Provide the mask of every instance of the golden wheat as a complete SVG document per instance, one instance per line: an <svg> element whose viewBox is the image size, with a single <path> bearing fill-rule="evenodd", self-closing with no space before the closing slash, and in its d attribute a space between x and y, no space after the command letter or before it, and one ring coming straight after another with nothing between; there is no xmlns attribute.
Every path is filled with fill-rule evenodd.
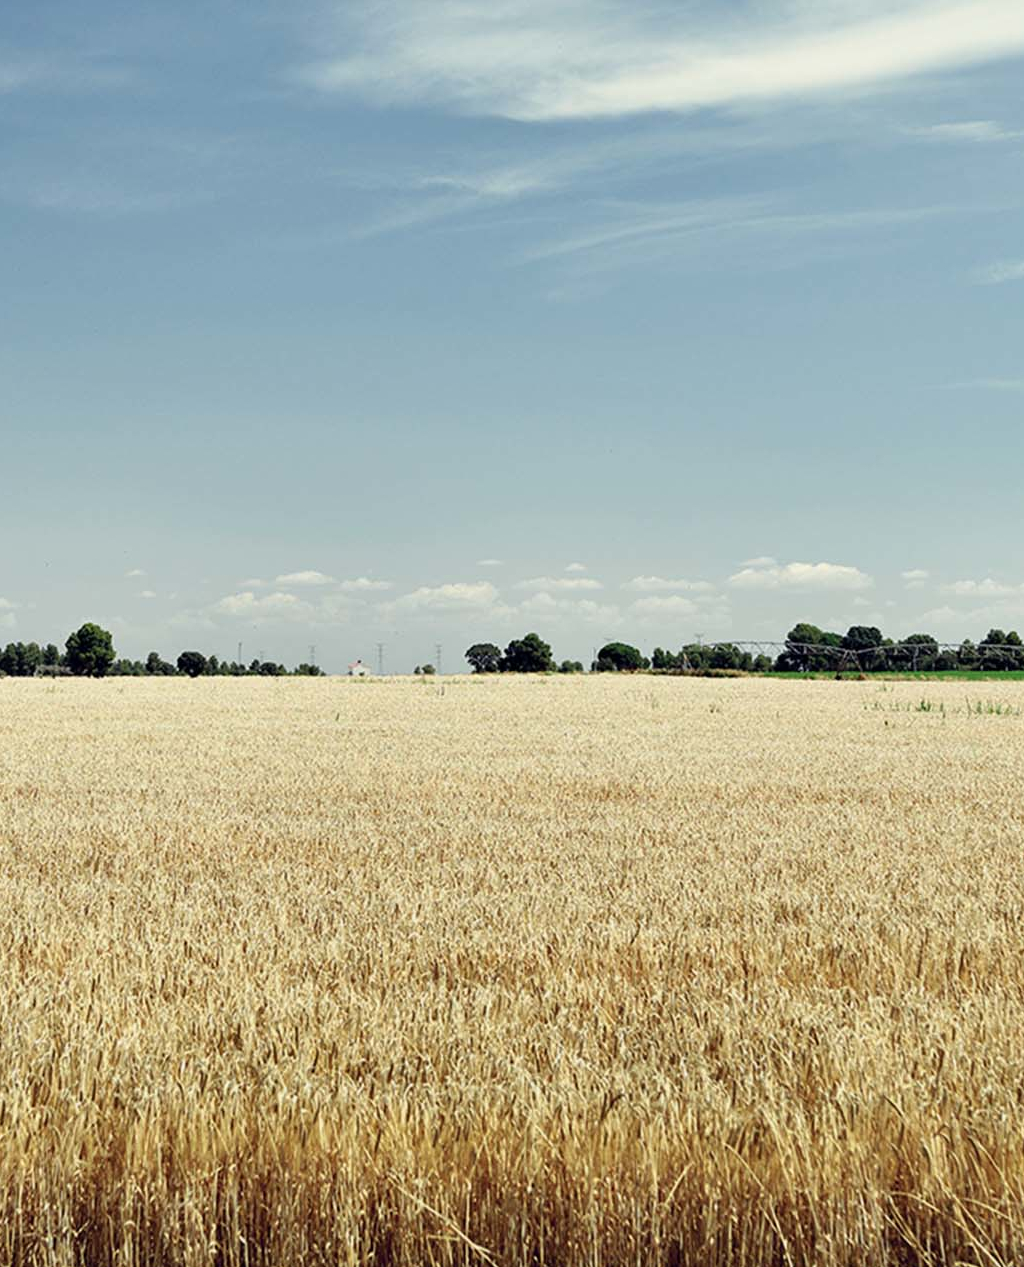
<svg viewBox="0 0 1024 1267"><path fill-rule="evenodd" d="M526 1265L1007 1263L1024 1261L1024 685L603 679L0 682L0 1264L117 1267L267 1264Z"/></svg>

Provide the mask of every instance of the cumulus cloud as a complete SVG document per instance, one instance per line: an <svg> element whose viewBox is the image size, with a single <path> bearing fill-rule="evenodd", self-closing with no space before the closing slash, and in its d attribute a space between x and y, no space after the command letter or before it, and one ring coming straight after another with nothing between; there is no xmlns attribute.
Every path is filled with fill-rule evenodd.
<svg viewBox="0 0 1024 1267"><path fill-rule="evenodd" d="M621 586L625 590L634 592L649 593L670 592L675 591L705 593L712 591L714 587L709 583L700 581L692 581L681 579L668 579L651 575L641 575L633 578Z"/></svg>
<svg viewBox="0 0 1024 1267"><path fill-rule="evenodd" d="M392 606L396 609L414 612L462 612L485 611L499 605L499 590L489 582L453 582L434 587L421 587L397 599Z"/></svg>
<svg viewBox="0 0 1024 1267"><path fill-rule="evenodd" d="M774 557L765 555L755 557L744 561L740 563L740 568L764 568L776 566L777 561Z"/></svg>
<svg viewBox="0 0 1024 1267"><path fill-rule="evenodd" d="M548 591L591 591L603 589L602 584L595 579L582 577L564 578L538 577L520 582L515 588L523 590Z"/></svg>
<svg viewBox="0 0 1024 1267"><path fill-rule="evenodd" d="M139 597L145 599L155 599L157 596L156 592L148 589L139 592Z"/></svg>
<svg viewBox="0 0 1024 1267"><path fill-rule="evenodd" d="M856 591L872 587L874 583L872 578L855 567L825 562L815 563L794 562L786 565L743 568L729 578L729 584L735 588L769 590L791 589Z"/></svg>
<svg viewBox="0 0 1024 1267"><path fill-rule="evenodd" d="M923 582L929 579L930 575L929 571L922 569L911 569L902 572L901 576L903 580L911 584Z"/></svg>
<svg viewBox="0 0 1024 1267"><path fill-rule="evenodd" d="M275 578L275 584L280 585L317 586L331 585L336 583L334 578L316 570L306 570L280 575Z"/></svg>
<svg viewBox="0 0 1024 1267"><path fill-rule="evenodd" d="M139 568L135 568L125 572L125 579L134 579L141 578L146 576L146 570Z"/></svg>
<svg viewBox="0 0 1024 1267"><path fill-rule="evenodd" d="M557 597L546 591L542 591L524 600L514 611L525 616L537 616L553 620L576 620L589 625L612 625L620 619L619 609L615 605L597 603L593 600Z"/></svg>
<svg viewBox="0 0 1024 1267"><path fill-rule="evenodd" d="M278 591L265 595L258 595L250 590L226 596L213 605L212 609L216 614L253 619L307 619L315 613L312 605L292 594Z"/></svg>
<svg viewBox="0 0 1024 1267"><path fill-rule="evenodd" d="M389 590L394 587L391 582L363 577L341 582L339 587L342 591L354 593L364 593L381 592Z"/></svg>
<svg viewBox="0 0 1024 1267"><path fill-rule="evenodd" d="M688 111L749 101L783 101L835 92L886 87L915 75L1011 56L1024 46L1024 10L1018 0L858 0L816 5L791 1L743 8L744 21L708 0L679 5L636 5L620 0L422 0L351 0L336 9L335 47L298 72L305 83L322 91L355 94L379 104L428 100L464 111L533 121L620 117L646 111Z"/></svg>
<svg viewBox="0 0 1024 1267"><path fill-rule="evenodd" d="M565 571L568 573L583 573L589 570L586 565L578 562L572 562L566 566Z"/></svg>
<svg viewBox="0 0 1024 1267"><path fill-rule="evenodd" d="M0 610L7 611L14 611L19 605L5 598L0 597Z"/></svg>
<svg viewBox="0 0 1024 1267"><path fill-rule="evenodd" d="M629 610L643 616L688 616L693 615L699 611L698 605L691 600L680 595L671 596L653 596L637 600L631 604Z"/></svg>

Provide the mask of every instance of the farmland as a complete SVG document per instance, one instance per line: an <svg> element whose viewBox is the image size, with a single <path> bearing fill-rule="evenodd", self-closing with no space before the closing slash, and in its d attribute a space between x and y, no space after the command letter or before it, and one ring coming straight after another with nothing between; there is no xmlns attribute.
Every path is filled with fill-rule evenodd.
<svg viewBox="0 0 1024 1267"><path fill-rule="evenodd" d="M0 681L0 1264L113 1267L273 1264L808 1264L1011 1263L1024 1257L1024 682L711 680L607 675L443 680Z"/></svg>

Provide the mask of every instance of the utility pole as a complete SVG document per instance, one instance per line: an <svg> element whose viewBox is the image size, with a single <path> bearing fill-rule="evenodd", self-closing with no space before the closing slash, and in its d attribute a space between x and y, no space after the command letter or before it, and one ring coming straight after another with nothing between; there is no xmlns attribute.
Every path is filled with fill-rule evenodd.
<svg viewBox="0 0 1024 1267"><path fill-rule="evenodd" d="M309 648L310 660L309 662L312 667L316 667L317 663L316 654L316 646L312 643Z"/></svg>
<svg viewBox="0 0 1024 1267"><path fill-rule="evenodd" d="M377 653L378 675L384 677L385 649L385 644L382 642L376 642Z"/></svg>
<svg viewBox="0 0 1024 1267"><path fill-rule="evenodd" d="M242 654L243 644L240 639L237 646L237 659L236 663L241 664L242 662Z"/></svg>
<svg viewBox="0 0 1024 1267"><path fill-rule="evenodd" d="M442 671L442 644L438 643L435 647L436 662L435 667L437 675L441 677Z"/></svg>

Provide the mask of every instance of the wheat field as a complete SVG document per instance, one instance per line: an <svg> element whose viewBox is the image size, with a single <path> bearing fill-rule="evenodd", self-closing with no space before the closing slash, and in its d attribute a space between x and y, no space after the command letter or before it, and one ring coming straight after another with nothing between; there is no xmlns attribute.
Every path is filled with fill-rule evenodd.
<svg viewBox="0 0 1024 1267"><path fill-rule="evenodd" d="M1024 684L721 681L611 676L596 679L0 681L0 1264L116 1267L269 1264L509 1265L1006 1264L1024 1261Z"/></svg>

